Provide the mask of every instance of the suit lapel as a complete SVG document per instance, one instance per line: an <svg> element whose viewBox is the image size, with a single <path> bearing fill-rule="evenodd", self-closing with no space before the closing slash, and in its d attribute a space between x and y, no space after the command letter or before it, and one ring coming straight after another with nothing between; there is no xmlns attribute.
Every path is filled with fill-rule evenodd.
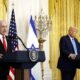
<svg viewBox="0 0 80 80"><path fill-rule="evenodd" d="M71 41L68 35L67 34L68 43L70 44L70 48L71 46L73 53L74 51L74 49Z"/></svg>
<svg viewBox="0 0 80 80"><path fill-rule="evenodd" d="M0 38L0 45L4 47L2 42Z"/></svg>
<svg viewBox="0 0 80 80"><path fill-rule="evenodd" d="M2 41L0 39L0 48L2 52L5 51Z"/></svg>
<svg viewBox="0 0 80 80"><path fill-rule="evenodd" d="M5 52L4 46L1 40L0 39L0 43L2 47L4 50ZM7 48L8 50L8 42L7 44L8 41L6 37ZM6 49L6 51L7 51L7 50Z"/></svg>

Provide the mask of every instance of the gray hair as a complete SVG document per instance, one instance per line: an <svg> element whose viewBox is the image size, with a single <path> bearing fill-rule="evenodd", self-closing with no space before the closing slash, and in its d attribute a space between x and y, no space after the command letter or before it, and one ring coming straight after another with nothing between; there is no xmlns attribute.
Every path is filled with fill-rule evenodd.
<svg viewBox="0 0 80 80"><path fill-rule="evenodd" d="M7 26L7 24L5 20L0 20L0 26Z"/></svg>

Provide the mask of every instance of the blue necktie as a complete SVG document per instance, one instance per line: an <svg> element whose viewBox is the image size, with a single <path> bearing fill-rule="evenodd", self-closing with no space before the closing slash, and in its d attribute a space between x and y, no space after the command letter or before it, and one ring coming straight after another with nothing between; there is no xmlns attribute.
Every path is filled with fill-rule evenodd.
<svg viewBox="0 0 80 80"><path fill-rule="evenodd" d="M79 54L77 52L77 47L74 39L71 40L73 41L71 41L74 49L75 55Z"/></svg>

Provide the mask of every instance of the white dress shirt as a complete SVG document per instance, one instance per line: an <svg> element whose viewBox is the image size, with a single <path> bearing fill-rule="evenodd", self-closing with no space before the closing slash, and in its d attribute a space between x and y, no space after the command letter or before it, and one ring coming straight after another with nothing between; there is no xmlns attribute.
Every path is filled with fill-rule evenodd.
<svg viewBox="0 0 80 80"><path fill-rule="evenodd" d="M70 36L69 36L74 49L75 55L79 54L77 52L77 48L76 43L74 39L75 38L73 38Z"/></svg>
<svg viewBox="0 0 80 80"><path fill-rule="evenodd" d="M3 45L3 35L0 34L0 39ZM6 48L7 46L7 41L5 35L4 37L6 44Z"/></svg>

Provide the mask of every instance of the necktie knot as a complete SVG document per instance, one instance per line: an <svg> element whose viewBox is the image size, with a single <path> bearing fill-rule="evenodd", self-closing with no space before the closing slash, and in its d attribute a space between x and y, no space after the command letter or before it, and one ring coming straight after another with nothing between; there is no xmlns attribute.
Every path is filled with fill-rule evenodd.
<svg viewBox="0 0 80 80"><path fill-rule="evenodd" d="M4 35L3 38L4 39L5 39Z"/></svg>

